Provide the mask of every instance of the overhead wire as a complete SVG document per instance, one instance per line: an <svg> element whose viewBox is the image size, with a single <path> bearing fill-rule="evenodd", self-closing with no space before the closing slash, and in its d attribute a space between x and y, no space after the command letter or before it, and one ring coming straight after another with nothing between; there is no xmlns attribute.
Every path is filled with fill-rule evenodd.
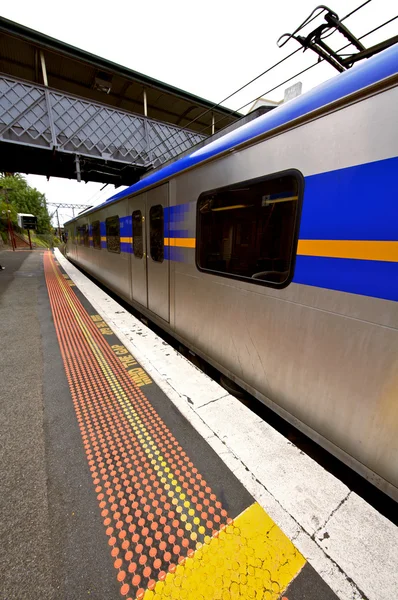
<svg viewBox="0 0 398 600"><path fill-rule="evenodd" d="M323 13L328 11L331 12L329 8L324 5L320 5L315 8L306 19L302 22L300 26L295 29L292 34L284 34L277 40L277 44L280 49L292 38L300 31L310 23L317 18ZM280 40L285 37L287 38L283 43L279 44ZM333 14L337 16L335 12Z"/></svg>
<svg viewBox="0 0 398 600"><path fill-rule="evenodd" d="M184 129L186 129L204 115L210 112L235 95L272 70L301 50L301 48L297 48L297 49L258 75L236 90L231 94L184 125ZM313 16L312 16L316 9L311 14L294 32L297 33L306 26L321 15L322 11ZM373 0L367 0L342 18L341 21L346 19L361 9L367 4L368 4ZM180 133L178 131L166 140L163 140L151 149L152 152ZM312 66L300 72L279 85L283 85L295 77L300 75L311 68ZM169 152L181 147L186 142L181 142L167 150ZM228 116L224 116L213 123L215 125L223 121ZM200 134L207 130L212 125L207 125L198 132ZM250 102L241 107L234 112L239 112L241 109L246 107ZM321 9L325 7L317 7ZM278 88L273 88L272 91Z"/></svg>
<svg viewBox="0 0 398 600"><path fill-rule="evenodd" d="M305 72L311 69L325 60L321 58L315 63L297 73L293 76L274 87L268 90L259 96L242 106L236 110L239 111L259 99L265 95L270 93L279 87L290 81ZM398 19L398 15L396 16L363 35L358 38L359 41L370 35L379 29L385 26L394 20ZM345 49L351 45L351 42L336 51L340 52Z"/></svg>
<svg viewBox="0 0 398 600"><path fill-rule="evenodd" d="M297 53L301 51L301 48L298 48L289 54L246 83L223 99L201 113L196 117L183 126L186 129L205 115L217 108L222 104L241 91L275 68L290 58ZM311 18L306 19L296 30L297 32L314 20L322 13L322 11L313 16L310 15ZM164 140L151 149L151 153L157 148L165 143ZM373 0L367 0L364 4L354 10L351 14L355 12L364 5L372 1ZM179 131L178 131L167 139L169 140L178 135ZM180 147L183 142L175 147ZM207 129L210 125L203 130ZM351 15L348 15L345 18Z"/></svg>
<svg viewBox="0 0 398 600"><path fill-rule="evenodd" d="M354 14L359 10L363 8L363 7L368 4L373 0L366 0L365 2L352 11L346 15L341 19L340 18L340 22L342 22ZM336 30L321 36L322 41L323 40L329 37L335 33L336 33Z"/></svg>
<svg viewBox="0 0 398 600"><path fill-rule="evenodd" d="M225 102L241 91L272 70L297 53L302 49L298 48L295 50L249 81L219 102L213 105L208 109L207 109L199 115L184 125L184 129L188 129L190 125L196 122L202 117L211 112L215 109L221 106L221 104ZM152 148L151 147L151 152L152 152L164 144L166 140L162 140L162 141ZM175 137L180 133L180 129L166 139L169 141ZM212 125L207 125L202 131L203 131ZM179 147L183 144L181 143L175 147ZM226 115L225 118L229 117L231 115ZM233 112L239 112L237 111L230 111Z"/></svg>
<svg viewBox="0 0 398 600"><path fill-rule="evenodd" d="M238 112L262 97L268 94L294 79L300 75L310 70L325 60L321 58L321 59L290 77L279 84L257 96L253 99L236 109L236 112ZM398 15L380 25L359 37L358 40L361 40L368 36L397 19L398 19ZM168 150L169 152L179 148L183 144L181 143ZM351 45L351 42L336 51L340 52L345 49ZM222 117L215 121L215 125L221 123L226 117ZM203 133L210 126L206 126L197 133ZM362 5L357 10L369 2L367 2ZM356 11L351 11L353 12L349 14L352 14Z"/></svg>
<svg viewBox="0 0 398 600"><path fill-rule="evenodd" d="M366 0L365 2L354 9L340 20L341 22L345 20L354 14L361 9L366 5L370 3L373 0Z"/></svg>
<svg viewBox="0 0 398 600"><path fill-rule="evenodd" d="M90 203L98 202L100 200L101 196L107 196L108 194L108 192L103 193L104 190L108 184L104 185L99 189L87 200L87 204L90 205Z"/></svg>

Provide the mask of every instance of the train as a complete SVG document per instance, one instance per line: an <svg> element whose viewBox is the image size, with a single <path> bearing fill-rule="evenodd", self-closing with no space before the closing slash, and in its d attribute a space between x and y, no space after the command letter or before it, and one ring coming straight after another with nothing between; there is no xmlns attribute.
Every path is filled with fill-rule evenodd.
<svg viewBox="0 0 398 600"><path fill-rule="evenodd" d="M394 499L398 500L398 45L394 45L304 94L145 175L141 180L65 224L67 233L66 256L192 352L299 429Z"/></svg>

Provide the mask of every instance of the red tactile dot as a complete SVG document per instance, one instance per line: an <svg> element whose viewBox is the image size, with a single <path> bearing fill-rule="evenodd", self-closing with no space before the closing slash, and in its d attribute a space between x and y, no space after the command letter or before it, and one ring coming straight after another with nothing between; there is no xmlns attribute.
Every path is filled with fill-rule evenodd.
<svg viewBox="0 0 398 600"><path fill-rule="evenodd" d="M140 583L141 579L142 578L138 575L134 575L132 579L132 583L135 587L136 586Z"/></svg>
<svg viewBox="0 0 398 600"><path fill-rule="evenodd" d="M147 566L147 567L144 568L143 572L143 576L147 578L150 576L151 572L151 568Z"/></svg>

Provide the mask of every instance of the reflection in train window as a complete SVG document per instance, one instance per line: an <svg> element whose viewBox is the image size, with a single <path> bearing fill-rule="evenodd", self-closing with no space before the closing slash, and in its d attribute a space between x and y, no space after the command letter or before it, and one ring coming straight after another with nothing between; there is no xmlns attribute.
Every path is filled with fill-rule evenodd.
<svg viewBox="0 0 398 600"><path fill-rule="evenodd" d="M89 228L87 224L86 223L83 227L83 243L85 247L89 247Z"/></svg>
<svg viewBox="0 0 398 600"><path fill-rule="evenodd" d="M150 208L149 216L150 224L150 254L152 259L156 262L163 262L164 258L164 222L163 207L160 205L155 205Z"/></svg>
<svg viewBox="0 0 398 600"><path fill-rule="evenodd" d="M80 245L89 246L89 236L88 225L84 224L86 225L81 225L77 227L77 243Z"/></svg>
<svg viewBox="0 0 398 600"><path fill-rule="evenodd" d="M197 238L197 248L196 261L199 269L274 287L283 287L292 280L300 210L299 202L301 195L301 178L297 172L286 174L249 181L202 194L198 199Z"/></svg>
<svg viewBox="0 0 398 600"><path fill-rule="evenodd" d="M107 248L109 252L120 253L120 225L118 216L112 216L114 217L107 218L105 222L106 224L106 230Z"/></svg>
<svg viewBox="0 0 398 600"><path fill-rule="evenodd" d="M100 221L96 220L98 221L93 222L92 225L92 232L93 244L94 248L99 249L101 249L101 242L100 225Z"/></svg>
<svg viewBox="0 0 398 600"><path fill-rule="evenodd" d="M135 257L141 259L143 258L143 242L142 219L142 214L140 210L137 210L132 213L133 243L133 252Z"/></svg>

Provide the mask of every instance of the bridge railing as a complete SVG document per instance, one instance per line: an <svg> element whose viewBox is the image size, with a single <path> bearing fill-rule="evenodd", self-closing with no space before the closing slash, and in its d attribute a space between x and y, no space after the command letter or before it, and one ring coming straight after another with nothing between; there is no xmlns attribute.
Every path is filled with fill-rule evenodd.
<svg viewBox="0 0 398 600"><path fill-rule="evenodd" d="M0 74L0 141L4 141L71 154L143 167L157 166L181 153L206 138L206 136L146 117L123 111L85 99L66 94L56 90L9 77Z"/></svg>

